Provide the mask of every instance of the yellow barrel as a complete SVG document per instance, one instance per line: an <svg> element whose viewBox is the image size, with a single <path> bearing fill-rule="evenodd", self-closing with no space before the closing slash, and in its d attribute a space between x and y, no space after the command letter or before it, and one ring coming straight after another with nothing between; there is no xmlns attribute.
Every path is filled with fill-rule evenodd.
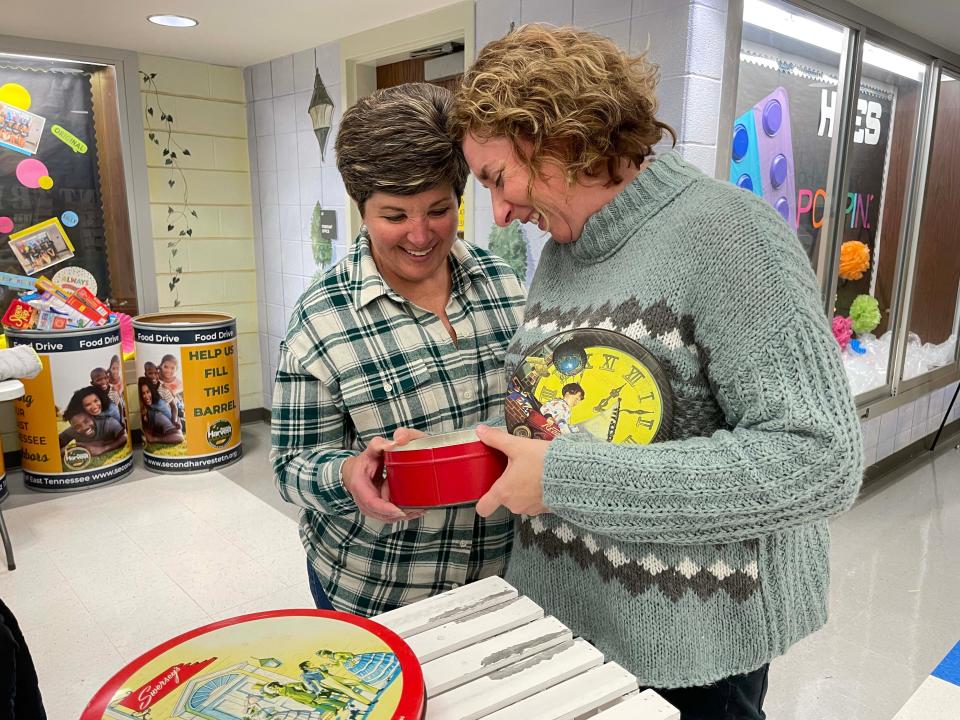
<svg viewBox="0 0 960 720"><path fill-rule="evenodd" d="M133 319L136 344L137 393L144 444L144 463L147 468L161 472L190 472L221 467L237 460L242 456L240 421L236 320L230 315L218 313L172 312L143 315Z"/></svg>
<svg viewBox="0 0 960 720"><path fill-rule="evenodd" d="M123 372L120 328L116 322L102 327L55 331L5 329L10 346L31 345L41 358L42 370L35 378L22 380L26 393L14 402L21 449L21 461L25 485L31 489L45 491L69 491L102 484L124 477L132 470L132 453Z"/></svg>

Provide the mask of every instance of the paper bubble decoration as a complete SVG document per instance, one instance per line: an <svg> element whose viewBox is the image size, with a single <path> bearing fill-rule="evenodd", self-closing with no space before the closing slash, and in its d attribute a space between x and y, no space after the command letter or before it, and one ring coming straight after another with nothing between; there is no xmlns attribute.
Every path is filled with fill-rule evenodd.
<svg viewBox="0 0 960 720"><path fill-rule="evenodd" d="M16 176L19 182L25 186L33 189L41 187L40 180L45 177L49 178L48 170L44 163L34 158L23 159L17 166L16 171ZM52 188L52 179L50 185Z"/></svg>
<svg viewBox="0 0 960 720"><path fill-rule="evenodd" d="M29 110L32 100L29 92L23 86L16 83L6 83L0 87L0 102L25 110Z"/></svg>
<svg viewBox="0 0 960 720"><path fill-rule="evenodd" d="M851 339L852 335L851 321L849 318L841 316L835 316L832 321L832 328L834 336L842 349L846 348Z"/></svg>
<svg viewBox="0 0 960 720"><path fill-rule="evenodd" d="M65 227L74 227L79 223L79 218L77 214L73 211L65 211L61 216L61 221Z"/></svg>
<svg viewBox="0 0 960 720"><path fill-rule="evenodd" d="M9 233L13 230L14 226L13 220L9 217L4 216L0 218L0 233Z"/></svg>
<svg viewBox="0 0 960 720"><path fill-rule="evenodd" d="M842 244L840 257L839 272L840 278L847 280L860 280L870 265L870 251L867 245L859 241L847 241Z"/></svg>
<svg viewBox="0 0 960 720"><path fill-rule="evenodd" d="M881 314L879 308L879 304L875 297L865 294L861 294L856 297L852 303L850 309L850 316L853 331L859 334L872 332L879 325L881 318Z"/></svg>

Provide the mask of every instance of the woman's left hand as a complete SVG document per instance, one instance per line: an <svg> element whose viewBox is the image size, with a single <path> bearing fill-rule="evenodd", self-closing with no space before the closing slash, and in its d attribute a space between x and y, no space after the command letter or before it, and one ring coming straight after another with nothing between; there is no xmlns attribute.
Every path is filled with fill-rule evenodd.
<svg viewBox="0 0 960 720"><path fill-rule="evenodd" d="M481 425L476 430L478 438L485 444L504 453L508 459L507 468L490 490L477 502L476 512L483 517L487 517L502 505L515 514L537 515L550 510L543 504L542 479L545 455L550 442L517 437L500 430Z"/></svg>

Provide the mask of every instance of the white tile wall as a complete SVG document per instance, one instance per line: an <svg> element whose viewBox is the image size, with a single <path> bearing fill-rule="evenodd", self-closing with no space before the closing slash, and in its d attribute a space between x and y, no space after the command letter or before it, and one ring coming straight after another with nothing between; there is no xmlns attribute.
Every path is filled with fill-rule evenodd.
<svg viewBox="0 0 960 720"><path fill-rule="evenodd" d="M248 68L248 101L253 101L253 123L256 133L251 133L249 155L256 160L259 198L255 198L254 216L258 219L258 241L262 257L258 265L258 283L263 289L264 319L259 340L264 351L263 388L264 406L270 407L280 341L286 330L287 319L299 296L312 280L316 270L310 243L310 221L316 201L337 213L339 240L345 242L346 193L335 166L335 154L332 149L335 128L328 139L327 158L323 160L308 114L308 105L313 90L315 71L319 71L335 106L333 122L338 124L340 115L340 42L333 42Z"/></svg>
<svg viewBox="0 0 960 720"><path fill-rule="evenodd" d="M320 168L322 164L322 160L320 148L315 134L312 130L297 133L297 152L301 168L308 167ZM328 161L333 151L328 147Z"/></svg>
<svg viewBox="0 0 960 720"><path fill-rule="evenodd" d="M880 416L862 422L865 454L869 464L880 461L911 443L921 440L932 442L933 436L938 430L948 403L957 385L955 384L942 388ZM950 423L957 418L955 413L951 413Z"/></svg>
<svg viewBox="0 0 960 720"><path fill-rule="evenodd" d="M720 103L721 82L716 79L695 75L689 75L685 77L683 123L678 129L680 142L690 142L708 146L716 146L718 129L717 124L717 114ZM708 173L713 174L712 163Z"/></svg>
<svg viewBox="0 0 960 720"><path fill-rule="evenodd" d="M291 94L274 98L273 102L274 120L274 132L278 134L289 133L293 133L297 131L296 115L295 108L295 96Z"/></svg>
<svg viewBox="0 0 960 720"><path fill-rule="evenodd" d="M280 239L279 206L275 204L271 205L262 204L261 209L261 221L262 233L261 238L270 241L275 241Z"/></svg>
<svg viewBox="0 0 960 720"><path fill-rule="evenodd" d="M263 100L272 98L273 94L272 87L270 63L262 63L251 68L251 72L252 96L248 95L246 100Z"/></svg>
<svg viewBox="0 0 960 720"><path fill-rule="evenodd" d="M255 143L257 152L250 155L251 159L256 158L257 166L257 170L270 171L275 171L277 168L277 156L275 143L267 141Z"/></svg>
<svg viewBox="0 0 960 720"><path fill-rule="evenodd" d="M299 205L300 198L299 191L299 173L292 168L284 171L278 171L277 175L278 191L278 200L280 205L291 204Z"/></svg>
<svg viewBox="0 0 960 720"><path fill-rule="evenodd" d="M718 10L695 3L690 6L690 12L687 54L687 70L692 74L721 80L725 43L726 9Z"/></svg>
<svg viewBox="0 0 960 720"><path fill-rule="evenodd" d="M502 36L509 31L511 23L534 22L538 19L532 16L522 20L521 0L477 0L475 14L475 46L478 52L489 42Z"/></svg>
<svg viewBox="0 0 960 720"><path fill-rule="evenodd" d="M586 27L630 19L632 12L632 5L631 0L574 0L573 21L574 26Z"/></svg>
<svg viewBox="0 0 960 720"><path fill-rule="evenodd" d="M272 89L274 98L294 92L293 65L293 55L271 60Z"/></svg>
<svg viewBox="0 0 960 720"><path fill-rule="evenodd" d="M298 203L295 205L280 205L280 239L285 242L293 241L298 242L302 239L301 234L301 229L299 205L298 201L295 197L293 201Z"/></svg>
<svg viewBox="0 0 960 720"><path fill-rule="evenodd" d="M273 135L274 131L274 124L273 101L269 100L258 100L254 102L254 112L256 132L258 137L264 136Z"/></svg>
<svg viewBox="0 0 960 720"><path fill-rule="evenodd" d="M300 198L301 205L309 205L309 212L312 213L313 204L317 202L322 202L323 197L322 186L322 168L316 167L300 167L299 172ZM304 237L309 238L309 230Z"/></svg>
<svg viewBox="0 0 960 720"><path fill-rule="evenodd" d="M339 84L341 77L340 43L335 41L319 46L315 48L316 66L325 85L328 89ZM340 98L338 93L330 92L330 96L334 100L335 106L339 107Z"/></svg>
<svg viewBox="0 0 960 720"><path fill-rule="evenodd" d="M523 23L540 22L561 26L573 24L573 0L522 0L521 17Z"/></svg>
<svg viewBox="0 0 960 720"><path fill-rule="evenodd" d="M312 48L293 55L294 92L306 91L312 91L313 87L316 64L316 50Z"/></svg>
<svg viewBox="0 0 960 720"><path fill-rule="evenodd" d="M294 101L294 115L297 132L308 131L312 131L312 120L309 114L309 108L312 95L312 87L311 90L305 90L301 92L297 92L293 97Z"/></svg>
<svg viewBox="0 0 960 720"><path fill-rule="evenodd" d="M584 28L604 36L612 40L623 48L628 48L630 43L630 20L629 18L606 23L594 25Z"/></svg>
<svg viewBox="0 0 960 720"><path fill-rule="evenodd" d="M297 132L286 132L280 133L279 130L275 136L275 163L277 171L296 171L299 167L298 144Z"/></svg>

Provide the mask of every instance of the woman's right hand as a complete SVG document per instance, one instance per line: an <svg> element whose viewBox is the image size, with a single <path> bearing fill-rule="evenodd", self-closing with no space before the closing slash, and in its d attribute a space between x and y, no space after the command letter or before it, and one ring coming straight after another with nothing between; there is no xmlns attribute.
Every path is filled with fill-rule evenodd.
<svg viewBox="0 0 960 720"><path fill-rule="evenodd" d="M398 430L393 441L389 441L380 436L374 437L361 453L344 461L342 468L342 478L344 487L353 498L361 512L382 522L390 523L414 519L423 515L426 511L420 510L406 512L389 501L389 493L388 486L382 475L383 453L398 444L405 444L416 437L413 430ZM409 436L401 433L412 433Z"/></svg>

